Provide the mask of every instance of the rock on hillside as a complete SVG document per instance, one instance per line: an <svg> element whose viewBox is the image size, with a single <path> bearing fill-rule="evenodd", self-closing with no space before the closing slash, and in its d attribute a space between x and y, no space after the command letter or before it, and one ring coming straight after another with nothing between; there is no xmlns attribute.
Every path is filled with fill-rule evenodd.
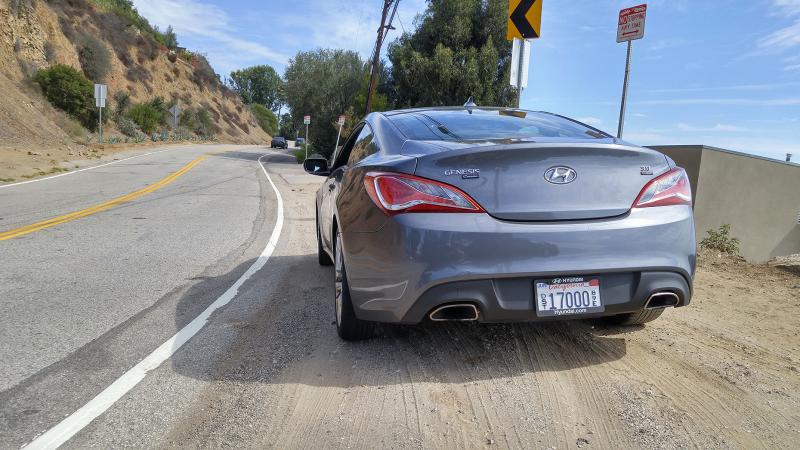
<svg viewBox="0 0 800 450"><path fill-rule="evenodd" d="M182 108L206 108L212 120L214 135L218 141L242 143L264 143L270 138L258 125L255 119L236 94L223 86L203 56L186 52L177 55L125 19L102 9L89 0L0 0L0 90L3 94L0 98L0 169L12 170L12 166L21 164L29 168L42 169L43 161L24 161L28 153L49 153L53 163L65 160L72 155L84 156L87 132L64 114L51 106L42 96L39 87L30 79L37 70L58 63L67 64L81 70L78 54L78 43L88 35L100 41L110 52L110 69L105 79L109 92L109 106L114 107L113 94L127 91L133 103L147 101L159 95L166 101L176 98Z"/></svg>

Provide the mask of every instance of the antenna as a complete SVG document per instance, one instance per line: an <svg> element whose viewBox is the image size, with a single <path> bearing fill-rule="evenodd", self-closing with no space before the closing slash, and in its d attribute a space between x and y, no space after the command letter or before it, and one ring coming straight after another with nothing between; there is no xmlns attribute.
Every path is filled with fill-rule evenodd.
<svg viewBox="0 0 800 450"><path fill-rule="evenodd" d="M473 97L474 96L470 96L467 101L463 106L463 107L468 108L473 108L479 106L474 102Z"/></svg>

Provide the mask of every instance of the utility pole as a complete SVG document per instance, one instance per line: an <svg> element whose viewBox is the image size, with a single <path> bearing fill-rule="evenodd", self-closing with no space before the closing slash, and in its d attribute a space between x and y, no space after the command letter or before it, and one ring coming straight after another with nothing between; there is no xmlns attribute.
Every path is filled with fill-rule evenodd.
<svg viewBox="0 0 800 450"><path fill-rule="evenodd" d="M372 108L372 103L377 79L380 60L380 53L382 45L388 31L393 28L391 24L400 0L384 0L380 26L377 31L377 36L372 60L372 64L365 110L365 114L369 114ZM388 11L394 2L394 6L387 25L387 19Z"/></svg>

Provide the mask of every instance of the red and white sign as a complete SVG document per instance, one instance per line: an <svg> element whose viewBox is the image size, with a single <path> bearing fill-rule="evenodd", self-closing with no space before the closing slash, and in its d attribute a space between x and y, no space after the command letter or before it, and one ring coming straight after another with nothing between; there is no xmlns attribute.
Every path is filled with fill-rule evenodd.
<svg viewBox="0 0 800 450"><path fill-rule="evenodd" d="M617 43L622 42L640 39L644 36L645 21L647 6L645 3L631 8L622 9L619 14L617 37Z"/></svg>
<svg viewBox="0 0 800 450"><path fill-rule="evenodd" d="M340 115L338 118L338 122L337 120L338 125L343 126L345 122L345 117L344 115Z"/></svg>
<svg viewBox="0 0 800 450"><path fill-rule="evenodd" d="M303 123L307 125L311 123L311 116L309 115L305 115L304 118Z"/></svg>

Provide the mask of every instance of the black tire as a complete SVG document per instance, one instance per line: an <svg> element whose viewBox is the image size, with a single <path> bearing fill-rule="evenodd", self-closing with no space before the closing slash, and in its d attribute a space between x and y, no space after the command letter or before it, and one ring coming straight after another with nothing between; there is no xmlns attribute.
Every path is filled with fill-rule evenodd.
<svg viewBox="0 0 800 450"><path fill-rule="evenodd" d="M335 319L337 333L341 339L348 341L355 341L367 339L373 336L374 332L374 324L370 322L358 319L355 314L350 296L345 267L342 255L340 234L337 233L336 239L335 258L335 292L334 297Z"/></svg>
<svg viewBox="0 0 800 450"><path fill-rule="evenodd" d="M618 315L604 318L605 322L615 325L631 326L632 325L640 325L657 319L663 313L664 309L652 309L650 310L644 309L637 312Z"/></svg>
<svg viewBox="0 0 800 450"><path fill-rule="evenodd" d="M333 265L333 261L328 254L324 249L322 244L321 235L319 229L318 217L317 216L316 225L316 234L318 246L318 261L319 265L324 266L328 266Z"/></svg>

